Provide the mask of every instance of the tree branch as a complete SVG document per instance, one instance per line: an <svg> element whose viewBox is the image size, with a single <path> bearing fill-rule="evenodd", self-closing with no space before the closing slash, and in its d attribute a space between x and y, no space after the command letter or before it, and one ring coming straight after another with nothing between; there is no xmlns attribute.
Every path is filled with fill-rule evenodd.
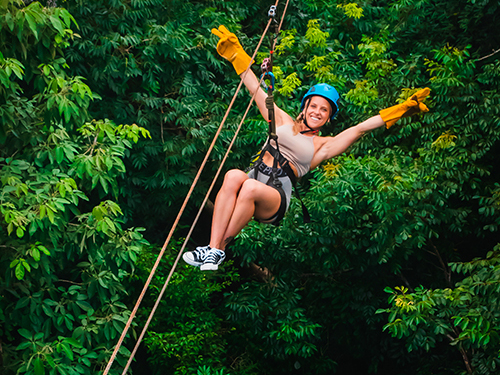
<svg viewBox="0 0 500 375"><path fill-rule="evenodd" d="M68 280L60 279L59 278L58 282L63 282L72 284L76 285L80 285L80 286L84 285L83 283L79 283Z"/></svg>
<svg viewBox="0 0 500 375"><path fill-rule="evenodd" d="M404 275L400 272L399 271L398 275L404 283L407 288L408 288L413 294L414 290L411 286L409 282Z"/></svg>
<svg viewBox="0 0 500 375"><path fill-rule="evenodd" d="M437 256L442 268L445 275L445 278L449 286L452 286L451 281L451 272L449 268L444 262L441 256L439 251L435 245L434 245L431 240L430 243L433 249L434 249L434 253L430 252L432 254L436 256Z"/></svg>
<svg viewBox="0 0 500 375"><path fill-rule="evenodd" d="M472 374L473 372L472 365L471 367L470 361L468 357L467 353L462 347L460 343L459 343L458 347L466 368L468 374ZM449 334L446 334L446 337L449 338L449 339L452 343L456 338ZM457 335L458 338L458 333L454 326L453 329L454 331Z"/></svg>
<svg viewBox="0 0 500 375"><path fill-rule="evenodd" d="M472 374L473 372L472 367L468 358L466 351L460 346L459 350L461 354L465 364L467 371L468 374Z"/></svg>
<svg viewBox="0 0 500 375"><path fill-rule="evenodd" d="M494 51L490 54L475 60L476 61L480 61L487 58L492 56L499 52L500 52L500 49L499 49L495 51Z"/></svg>

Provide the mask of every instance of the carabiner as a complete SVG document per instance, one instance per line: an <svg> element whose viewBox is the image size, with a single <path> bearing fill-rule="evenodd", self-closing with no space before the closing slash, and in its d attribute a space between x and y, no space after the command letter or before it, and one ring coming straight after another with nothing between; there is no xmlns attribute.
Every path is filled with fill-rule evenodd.
<svg viewBox="0 0 500 375"><path fill-rule="evenodd" d="M273 73L271 72L264 72L261 76L260 78L264 78L262 80L262 85L266 90L270 90L268 89L274 90L275 84L275 77ZM269 85L265 82L266 78L269 78L270 82L270 85Z"/></svg>

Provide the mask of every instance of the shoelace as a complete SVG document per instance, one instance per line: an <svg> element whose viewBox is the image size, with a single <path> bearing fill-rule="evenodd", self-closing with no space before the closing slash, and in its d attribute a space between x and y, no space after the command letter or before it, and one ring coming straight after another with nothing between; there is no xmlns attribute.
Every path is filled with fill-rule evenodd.
<svg viewBox="0 0 500 375"><path fill-rule="evenodd" d="M217 263L222 256L217 252L213 251L206 256L205 263Z"/></svg>
<svg viewBox="0 0 500 375"><path fill-rule="evenodd" d="M203 259L207 256L205 255L212 249L208 246L204 246L206 247L200 247L196 248L193 252L197 258L198 257L201 260L205 260Z"/></svg>

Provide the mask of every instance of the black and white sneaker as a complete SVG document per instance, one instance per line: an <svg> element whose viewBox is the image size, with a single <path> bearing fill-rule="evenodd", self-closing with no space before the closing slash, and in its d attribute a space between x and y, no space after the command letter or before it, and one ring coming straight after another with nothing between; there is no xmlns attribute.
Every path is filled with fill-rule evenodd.
<svg viewBox="0 0 500 375"><path fill-rule="evenodd" d="M190 265L197 267L203 265L208 253L211 249L209 245L201 247L197 247L196 250L192 251L185 252L183 255L183 260Z"/></svg>
<svg viewBox="0 0 500 375"><path fill-rule="evenodd" d="M219 265L220 265L225 258L226 256L224 251L214 248L212 248L207 252L206 257L204 263L200 266L200 270L204 271L207 270L217 270Z"/></svg>

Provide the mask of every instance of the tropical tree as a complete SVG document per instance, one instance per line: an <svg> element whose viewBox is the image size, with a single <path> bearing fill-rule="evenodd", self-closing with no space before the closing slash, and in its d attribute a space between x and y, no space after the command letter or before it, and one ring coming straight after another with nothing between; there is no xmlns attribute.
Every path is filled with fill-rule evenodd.
<svg viewBox="0 0 500 375"><path fill-rule="evenodd" d="M0 2L0 138L1 146L0 241L2 250L0 260L0 318L1 374L94 374L104 366L117 337L130 313L126 305L127 293L124 285L133 271L136 258L146 243L139 229L126 225L119 204L119 183L125 172L124 158L138 138L150 133L136 125L117 125L109 120L92 120L87 112L91 101L100 99L84 82L84 77L69 75L64 50L77 35L72 29L77 27L76 21L66 9L13 0ZM124 347L118 360L128 352Z"/></svg>

